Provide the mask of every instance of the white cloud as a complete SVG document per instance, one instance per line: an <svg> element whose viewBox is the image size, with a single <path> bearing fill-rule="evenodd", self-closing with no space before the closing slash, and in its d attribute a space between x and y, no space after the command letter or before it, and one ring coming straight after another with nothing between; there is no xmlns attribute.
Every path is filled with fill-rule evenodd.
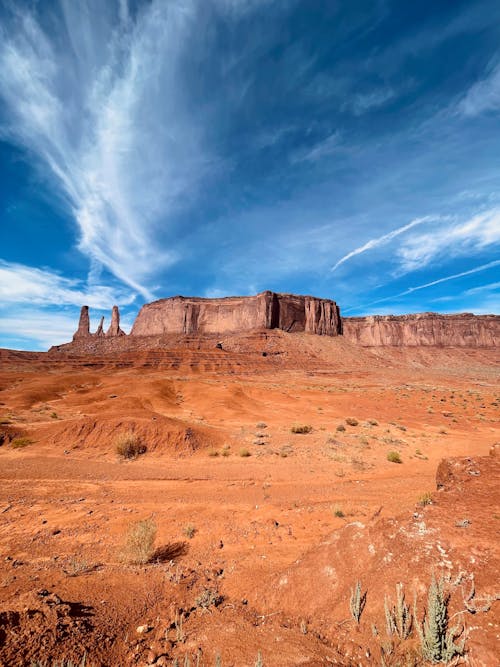
<svg viewBox="0 0 500 667"><path fill-rule="evenodd" d="M293 164L306 161L315 162L333 154L337 151L340 141L340 132L334 132L324 139L310 147L296 151L291 155L290 162Z"/></svg>
<svg viewBox="0 0 500 667"><path fill-rule="evenodd" d="M3 314L0 318L0 336L4 341L4 345L18 349L32 349L45 350L54 345L70 341L77 327L78 319L71 315L60 312L56 313L39 308L22 307L17 309L15 314Z"/></svg>
<svg viewBox="0 0 500 667"><path fill-rule="evenodd" d="M494 282L472 288L465 291L463 295L473 295L484 292L489 292L493 291L500 290L500 282Z"/></svg>
<svg viewBox="0 0 500 667"><path fill-rule="evenodd" d="M398 236L406 232L416 226L435 220L439 220L440 218L433 216L425 216L427 217L418 218L405 225L379 237L370 240L361 246L348 253L338 260L331 270L334 271L340 266L352 258L373 249L383 245L391 241Z"/></svg>
<svg viewBox="0 0 500 667"><path fill-rule="evenodd" d="M186 109L180 62L197 5L193 0L171 3L154 0L139 10L134 24L131 20L126 2L110 3L61 0L61 12L65 26L49 34L29 11L15 9L0 29L0 94L4 107L2 133L34 154L54 178L72 211L80 232L79 247L83 252L147 298L153 298L147 286L150 277L178 259L175 252L159 249L154 239L159 228L168 230L170 220L188 192L192 198L194 188L209 164L199 123Z"/></svg>
<svg viewBox="0 0 500 667"><path fill-rule="evenodd" d="M135 293L121 289L114 289L108 286L93 285L90 289L78 280L65 278L54 272L0 260L0 305L13 304L28 304L66 306L71 305L77 306L86 305L99 309L109 309L113 304L124 305L132 303L136 297Z"/></svg>
<svg viewBox="0 0 500 667"><path fill-rule="evenodd" d="M390 88L383 88L385 89L375 90L368 93L359 93L355 94L343 105L342 109L352 109L355 116L360 116L368 112L373 109L378 108L386 104L387 102L395 97L395 92Z"/></svg>
<svg viewBox="0 0 500 667"><path fill-rule="evenodd" d="M495 208L480 213L463 222L441 225L436 231L422 234L413 234L405 240L397 250L396 254L401 266L401 273L406 273L424 267L437 257L454 257L479 251L488 246L500 243L500 209Z"/></svg>
<svg viewBox="0 0 500 667"><path fill-rule="evenodd" d="M500 260L494 260L494 261L481 265L472 269L454 274L429 282L419 285L415 287L411 287L397 294L375 300L362 306L352 307L345 309L344 313L354 310L359 310L367 308L373 305L389 301L412 294L414 292L427 289L446 282L458 279L500 266Z"/></svg>
<svg viewBox="0 0 500 667"><path fill-rule="evenodd" d="M483 113L491 111L500 111L500 62L489 72L485 78L472 85L459 103L458 108L459 112L466 116L476 116Z"/></svg>

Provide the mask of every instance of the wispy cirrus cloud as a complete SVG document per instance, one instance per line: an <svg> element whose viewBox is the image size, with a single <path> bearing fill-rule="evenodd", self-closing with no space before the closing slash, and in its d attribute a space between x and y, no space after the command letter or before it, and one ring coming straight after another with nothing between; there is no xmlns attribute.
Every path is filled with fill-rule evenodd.
<svg viewBox="0 0 500 667"><path fill-rule="evenodd" d="M494 208L475 215L464 222L445 224L430 232L413 234L409 238L405 239L396 252L400 265L399 272L404 273L421 268L427 265L433 260L473 254L482 250L486 247L500 244L500 208Z"/></svg>
<svg viewBox="0 0 500 667"><path fill-rule="evenodd" d="M479 115L486 112L500 112L500 63L497 63L494 67L490 68L485 77L472 85L458 104L458 111L465 116L472 117Z"/></svg>
<svg viewBox="0 0 500 667"><path fill-rule="evenodd" d="M97 309L109 309L111 304L126 305L131 304L135 299L137 295L123 288L114 288L107 285L94 285L90 288L80 280L66 278L52 271L0 260L0 305L6 306L10 304L28 304L32 306L80 306L85 304Z"/></svg>
<svg viewBox="0 0 500 667"><path fill-rule="evenodd" d="M80 250L148 299L153 296L148 286L151 277L159 268L164 269L177 260L176 252L154 242L159 229L165 231L186 192L192 192L210 162L204 148L202 127L186 108L183 96L181 60L184 52L184 36L192 28L197 6L196 2L166 3L155 0L140 9L132 21L127 3L71 2L63 0L51 18L58 23L49 30L31 10L12 9L0 29L0 94L4 110L1 119L1 133L36 156L41 166L48 169L71 210L78 226Z"/></svg>
<svg viewBox="0 0 500 667"><path fill-rule="evenodd" d="M348 253L339 259L332 268L331 271L334 271L343 264L353 258L375 248L382 246L390 242L395 238L405 233L416 226L440 219L440 217L434 216L425 216L411 221L411 222L379 237L371 239L361 246Z"/></svg>
<svg viewBox="0 0 500 667"><path fill-rule="evenodd" d="M361 306L352 307L345 309L345 313L355 310L359 311L377 304L393 301L395 299L404 297L418 291L427 289L435 286L462 278L495 268L500 266L500 260L495 260L479 266L478 266L466 271L464 271L450 275L419 285L411 287L403 291L393 295L374 300Z"/></svg>
<svg viewBox="0 0 500 667"><path fill-rule="evenodd" d="M326 157L333 155L338 149L340 142L340 132L333 132L323 139L305 148L299 149L293 152L290 158L290 162L294 164L302 162L316 162Z"/></svg>

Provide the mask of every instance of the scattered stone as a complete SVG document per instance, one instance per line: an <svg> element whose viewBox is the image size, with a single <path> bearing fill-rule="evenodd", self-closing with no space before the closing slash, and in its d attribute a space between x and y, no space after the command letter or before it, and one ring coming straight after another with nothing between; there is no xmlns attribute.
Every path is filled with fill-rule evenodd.
<svg viewBox="0 0 500 667"><path fill-rule="evenodd" d="M147 625L141 625L136 628L136 632L139 634L145 634L149 632L153 629L152 626L145 624Z"/></svg>

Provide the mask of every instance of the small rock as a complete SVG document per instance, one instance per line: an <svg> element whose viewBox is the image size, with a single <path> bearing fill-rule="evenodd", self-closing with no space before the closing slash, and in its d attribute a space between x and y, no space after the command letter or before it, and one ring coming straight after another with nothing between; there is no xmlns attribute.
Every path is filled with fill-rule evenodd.
<svg viewBox="0 0 500 667"><path fill-rule="evenodd" d="M144 634L152 630L152 627L148 625L141 625L136 628L136 632L139 634Z"/></svg>

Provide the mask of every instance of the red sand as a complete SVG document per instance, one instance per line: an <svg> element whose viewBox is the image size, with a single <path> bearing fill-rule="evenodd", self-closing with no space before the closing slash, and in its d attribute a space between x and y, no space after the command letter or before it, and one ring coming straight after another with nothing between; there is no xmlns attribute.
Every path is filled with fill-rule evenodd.
<svg viewBox="0 0 500 667"><path fill-rule="evenodd" d="M473 574L477 600L489 600L489 611L463 612L468 665L497 665L498 644L498 588L499 459L487 453L500 436L499 350L429 349L361 349L343 340L275 331L224 339L224 350L217 350L209 339L174 341L169 349L84 357L1 351L0 414L4 443L0 448L0 666L30 665L33 660L80 659L86 652L88 665L182 664L186 655L209 667L220 653L222 666L253 666L260 650L264 666L380 664L381 646L387 646L383 595L395 596L395 582L404 582L409 602L417 592L421 612L432 571L450 573L451 614L463 609ZM158 527L156 545L168 547L165 562L141 566L121 564L119 550L130 523L151 516ZM135 461L124 462L115 454L115 435L131 430L138 434L149 450ZM350 589L359 578L368 600L358 628L348 613ZM446 490L436 491L436 470L442 458L471 457L457 463ZM407 650L417 655L415 635L386 658L386 665L424 664L400 658ZM8 440L17 435L34 442L16 450ZM417 503L425 492L432 492L433 504L423 507ZM291 433L295 424L313 426L310 434ZM207 588L218 605L204 605L201 595ZM402 464L388 462L388 451L400 452ZM136 628L145 625L152 629L139 635ZM174 623L183 616L182 631Z"/></svg>

